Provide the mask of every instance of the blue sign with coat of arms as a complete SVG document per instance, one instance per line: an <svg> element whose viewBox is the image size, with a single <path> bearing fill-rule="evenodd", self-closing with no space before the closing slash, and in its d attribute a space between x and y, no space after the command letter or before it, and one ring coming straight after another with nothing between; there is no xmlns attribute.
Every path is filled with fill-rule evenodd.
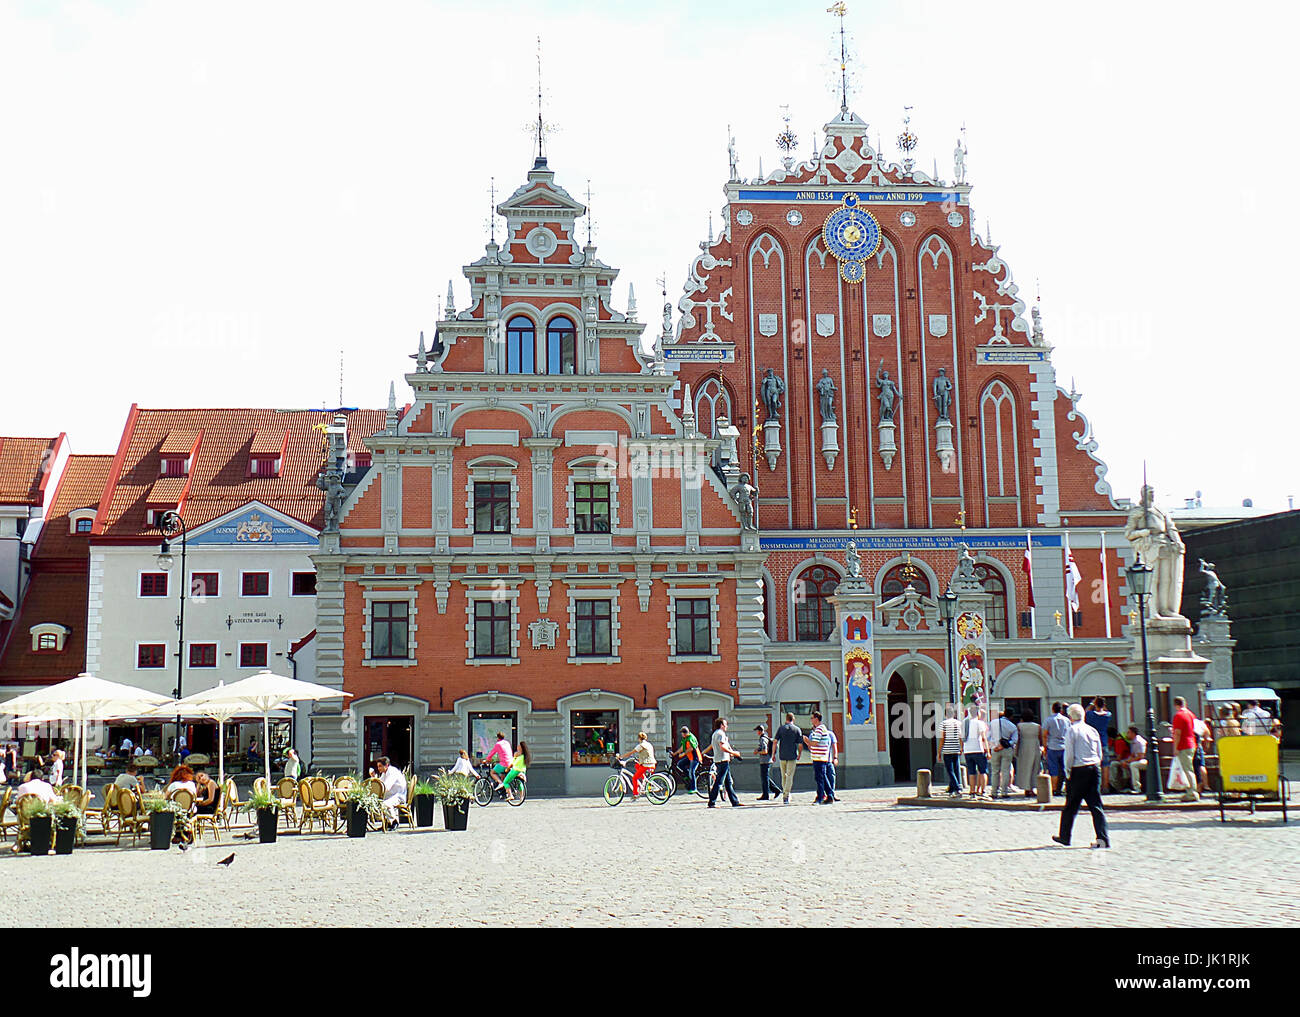
<svg viewBox="0 0 1300 1017"><path fill-rule="evenodd" d="M260 509L254 508L234 516L221 520L188 538L188 543L194 545L246 545L251 546L316 545L319 539L308 530L288 523Z"/></svg>

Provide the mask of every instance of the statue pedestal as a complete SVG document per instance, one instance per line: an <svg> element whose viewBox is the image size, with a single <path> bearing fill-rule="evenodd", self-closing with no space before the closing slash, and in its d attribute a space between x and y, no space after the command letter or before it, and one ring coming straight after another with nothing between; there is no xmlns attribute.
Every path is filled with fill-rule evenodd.
<svg viewBox="0 0 1300 1017"><path fill-rule="evenodd" d="M895 423L891 420L882 420L878 426L879 442L879 452L887 472L891 469L893 459L898 451L895 441Z"/></svg>
<svg viewBox="0 0 1300 1017"><path fill-rule="evenodd" d="M775 419L768 419L763 426L763 440L764 454L771 471L775 471L778 459L782 450L780 439L780 421Z"/></svg>
<svg viewBox="0 0 1300 1017"><path fill-rule="evenodd" d="M826 462L828 471L833 469L836 457L839 451L838 440L838 424L833 421L822 422L821 429L822 443L821 450Z"/></svg>
<svg viewBox="0 0 1300 1017"><path fill-rule="evenodd" d="M950 420L937 420L935 425L936 437L935 451L944 472L952 472L955 458L955 451L952 440L952 432L953 426Z"/></svg>
<svg viewBox="0 0 1300 1017"><path fill-rule="evenodd" d="M1170 660L1189 659L1196 657L1192 650L1191 643L1192 627L1184 617L1174 618L1148 618L1146 624L1148 660L1166 659ZM1131 656L1140 661L1141 657L1141 633L1139 627L1133 627L1134 639Z"/></svg>

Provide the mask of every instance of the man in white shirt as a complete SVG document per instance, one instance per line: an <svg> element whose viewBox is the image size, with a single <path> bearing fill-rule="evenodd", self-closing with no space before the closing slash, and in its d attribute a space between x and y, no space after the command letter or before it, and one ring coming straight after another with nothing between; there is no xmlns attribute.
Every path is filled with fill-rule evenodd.
<svg viewBox="0 0 1300 1017"><path fill-rule="evenodd" d="M973 706L968 709L968 714L963 723L963 751L966 763L970 795L975 796L985 795L988 787L989 755L988 725L983 718L983 711Z"/></svg>
<svg viewBox="0 0 1300 1017"><path fill-rule="evenodd" d="M726 733L727 721L723 718L716 718L711 743L712 756L716 770L714 783L710 790L708 808L714 808L717 799L724 788L733 807L738 807L742 804L736 794L730 772L731 758L741 758L741 753L732 749Z"/></svg>
<svg viewBox="0 0 1300 1017"><path fill-rule="evenodd" d="M398 768L391 766L388 757L382 756L375 761L377 775L383 785L383 803L391 823L396 824L398 820L397 802L406 802L407 787L404 775Z"/></svg>
<svg viewBox="0 0 1300 1017"><path fill-rule="evenodd" d="M139 757L145 755L145 752L143 746L138 745L134 747L133 754L134 757Z"/></svg>
<svg viewBox="0 0 1300 1017"><path fill-rule="evenodd" d="M15 802L26 794L33 794L50 803L57 801L59 796L51 785L44 780L44 771L38 768L32 772L31 779L18 786L15 793Z"/></svg>
<svg viewBox="0 0 1300 1017"><path fill-rule="evenodd" d="M120 746L120 752L123 757L130 757L134 744L129 737L124 737Z"/></svg>
<svg viewBox="0 0 1300 1017"><path fill-rule="evenodd" d="M1096 838L1091 846L1109 848L1108 829L1100 792L1100 769L1103 757L1103 749L1097 730L1085 722L1085 710L1080 704L1071 704L1067 710L1071 725L1065 741L1065 766L1067 774L1066 799L1061 815L1059 834L1052 837L1053 841L1066 846L1070 844L1072 827L1081 803L1086 803L1091 812Z"/></svg>
<svg viewBox="0 0 1300 1017"><path fill-rule="evenodd" d="M1129 757L1121 765L1127 765L1129 769L1131 786L1127 794L1143 794L1144 780L1143 775L1147 765L1146 751L1147 747L1147 741L1139 732L1136 726L1131 725L1128 729L1128 738L1130 749Z"/></svg>
<svg viewBox="0 0 1300 1017"><path fill-rule="evenodd" d="M1271 730L1271 717L1269 713L1261 708L1257 700L1250 700L1241 715L1241 734L1246 735L1260 735L1269 734Z"/></svg>

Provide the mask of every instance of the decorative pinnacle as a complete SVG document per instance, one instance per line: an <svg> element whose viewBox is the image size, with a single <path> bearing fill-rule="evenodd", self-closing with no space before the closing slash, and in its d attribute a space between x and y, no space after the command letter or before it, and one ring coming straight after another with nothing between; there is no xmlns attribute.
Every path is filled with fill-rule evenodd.
<svg viewBox="0 0 1300 1017"><path fill-rule="evenodd" d="M453 317L455 313L453 283L449 280L447 291L445 306L445 312L448 318Z"/></svg>
<svg viewBox="0 0 1300 1017"><path fill-rule="evenodd" d="M847 63L844 21L847 11L845 0L839 0L826 10L840 19L841 58L840 63L842 94L841 113L847 113Z"/></svg>
<svg viewBox="0 0 1300 1017"><path fill-rule="evenodd" d="M637 306L633 284L629 283L627 306L627 311L626 316L629 321L635 321L637 314Z"/></svg>

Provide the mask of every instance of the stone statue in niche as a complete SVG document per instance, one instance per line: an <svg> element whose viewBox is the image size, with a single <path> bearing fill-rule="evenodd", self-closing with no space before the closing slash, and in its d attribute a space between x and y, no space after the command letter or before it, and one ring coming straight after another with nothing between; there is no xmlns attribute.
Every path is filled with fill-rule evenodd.
<svg viewBox="0 0 1300 1017"><path fill-rule="evenodd" d="M1216 565L1203 559L1198 559L1198 570L1204 579L1204 585L1200 599L1200 604L1202 616L1223 616L1226 612L1226 587L1219 578L1216 571Z"/></svg>
<svg viewBox="0 0 1300 1017"><path fill-rule="evenodd" d="M890 377L889 373L884 367L884 362L882 358L876 378L881 422L893 422L900 395L899 387Z"/></svg>
<svg viewBox="0 0 1300 1017"><path fill-rule="evenodd" d="M1151 594L1147 599L1148 617L1152 619L1181 619L1180 608L1183 580L1183 561L1186 549L1173 520L1154 505L1154 489L1144 484L1141 490L1140 503L1130 511L1126 525L1125 535L1142 561L1152 569L1151 582Z"/></svg>
<svg viewBox="0 0 1300 1017"><path fill-rule="evenodd" d="M730 493L735 501L740 515L742 531L757 531L757 521L756 514L758 489L750 483L750 474L742 473L738 484L731 489Z"/></svg>
<svg viewBox="0 0 1300 1017"><path fill-rule="evenodd" d="M775 372L773 368L767 367L760 388L760 394L766 410L767 420L777 420L780 414L782 398L786 390L786 386L784 382Z"/></svg>
<svg viewBox="0 0 1300 1017"><path fill-rule="evenodd" d="M836 423L835 397L836 387L827 369L823 369L821 377L815 386L819 397L820 409L823 423Z"/></svg>
<svg viewBox="0 0 1300 1017"><path fill-rule="evenodd" d="M951 400L953 385L951 380L947 377L945 368L940 368L932 386L932 393L939 420L946 421L950 420Z"/></svg>

